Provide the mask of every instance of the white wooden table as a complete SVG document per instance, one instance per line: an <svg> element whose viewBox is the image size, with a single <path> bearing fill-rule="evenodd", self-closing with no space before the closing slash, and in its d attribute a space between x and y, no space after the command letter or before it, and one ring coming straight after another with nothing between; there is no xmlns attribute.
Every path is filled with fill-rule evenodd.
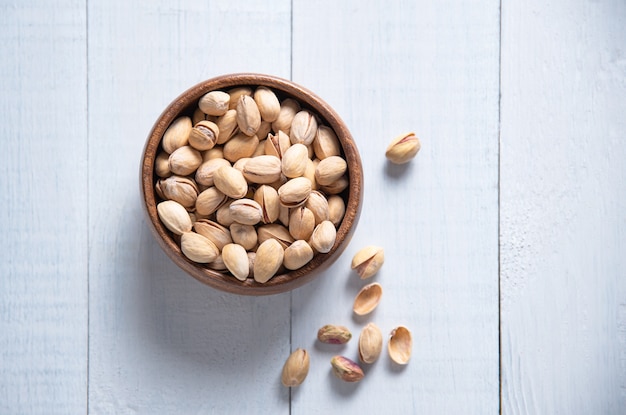
<svg viewBox="0 0 626 415"><path fill-rule="evenodd" d="M622 0L486 1L230 1L25 0L0 2L0 227L0 414L384 414L625 414L626 408L626 3ZM345 254L319 279L290 293L267 297L242 297L212 290L187 276L164 255L150 234L139 202L139 157L149 130L162 109L183 90L204 79L231 72L261 72L288 78L316 92L339 112L357 140L365 170L364 207L358 229ZM318 328L325 323L345 324L356 333L370 319L387 332L400 323L411 328L415 340L411 363L401 370L385 357L367 369L361 384L344 384L331 375L329 361L334 353L356 358L356 340L341 348L320 346L314 339ZM368 243L386 247L386 263L375 279L385 287L383 302L369 319L354 319L350 303L362 283L348 268L353 253ZM413 130L422 139L422 149L415 161L404 168L389 167L382 153L395 134ZM304 385L291 391L280 384L281 364L296 346L310 350L312 367Z"/></svg>

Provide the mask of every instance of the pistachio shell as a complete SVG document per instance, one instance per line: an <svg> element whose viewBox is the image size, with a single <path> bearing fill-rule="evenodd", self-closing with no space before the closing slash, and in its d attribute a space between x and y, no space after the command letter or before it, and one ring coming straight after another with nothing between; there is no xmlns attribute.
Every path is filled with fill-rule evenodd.
<svg viewBox="0 0 626 415"><path fill-rule="evenodd" d="M371 277L379 271L384 262L384 249L381 247L371 245L363 248L356 253L352 259L351 268L355 270L361 279L366 279Z"/></svg>
<svg viewBox="0 0 626 415"><path fill-rule="evenodd" d="M327 253L331 250L335 243L336 239L336 229L334 225L329 221L323 221L316 226L312 234L309 242L312 247L318 252L323 253Z"/></svg>
<svg viewBox="0 0 626 415"><path fill-rule="evenodd" d="M268 225L263 225L257 228L258 237L258 241L260 244L269 239L276 239L282 246L285 250L295 241L285 226L278 224L266 224Z"/></svg>
<svg viewBox="0 0 626 415"><path fill-rule="evenodd" d="M254 280L260 283L264 283L271 279L276 273L282 264L284 257L284 250L281 244L276 239L269 239L260 244L256 252L256 259L254 265Z"/></svg>
<svg viewBox="0 0 626 415"><path fill-rule="evenodd" d="M189 144L194 148L201 151L209 150L215 146L219 132L219 127L213 122L206 120L202 120L194 126L189 135Z"/></svg>
<svg viewBox="0 0 626 415"><path fill-rule="evenodd" d="M214 185L223 193L229 197L234 198L241 198L245 196L248 190L248 186L246 180L241 172L233 167L229 166L222 166L215 171L213 175Z"/></svg>
<svg viewBox="0 0 626 415"><path fill-rule="evenodd" d="M313 142L313 149L316 157L321 160L331 156L339 156L341 153L341 147L338 139L334 131L329 126L319 126L317 132L316 136Z"/></svg>
<svg viewBox="0 0 626 415"><path fill-rule="evenodd" d="M229 209L231 218L236 222L246 225L254 225L260 222L262 218L262 208L258 203L251 199L244 198L233 201L230 205Z"/></svg>
<svg viewBox="0 0 626 415"><path fill-rule="evenodd" d="M174 175L164 179L162 179L157 182L157 191L166 199L176 201L185 207L190 208L194 206L198 195L198 188L196 184L193 180L182 176Z"/></svg>
<svg viewBox="0 0 626 415"><path fill-rule="evenodd" d="M258 238L256 230L253 225L244 225L236 222L230 225L230 234L232 237L232 241L242 246L247 250L252 250L257 244Z"/></svg>
<svg viewBox="0 0 626 415"><path fill-rule="evenodd" d="M198 107L205 113L209 115L219 116L225 114L229 108L230 96L229 94L223 91L210 91L201 97L198 103Z"/></svg>
<svg viewBox="0 0 626 415"><path fill-rule="evenodd" d="M220 146L218 146L202 152L203 162L203 163L210 160L215 159L223 159L223 148Z"/></svg>
<svg viewBox="0 0 626 415"><path fill-rule="evenodd" d="M326 198L321 192L317 191L312 191L309 196L305 205L313 214L315 219L315 223L318 224L326 220L330 220L329 207L328 201Z"/></svg>
<svg viewBox="0 0 626 415"><path fill-rule="evenodd" d="M245 95L241 95L237 103L237 123L241 132L248 136L254 136L259 129L261 122L261 115L258 106L252 97Z"/></svg>
<svg viewBox="0 0 626 415"><path fill-rule="evenodd" d="M317 132L317 120L313 114L306 110L300 110L293 118L289 135L291 140L292 144L301 143L308 146L312 143Z"/></svg>
<svg viewBox="0 0 626 415"><path fill-rule="evenodd" d="M254 192L254 200L262 207L262 220L265 224L274 222L278 219L280 212L280 204L277 191L273 187L266 185L262 185Z"/></svg>
<svg viewBox="0 0 626 415"><path fill-rule="evenodd" d="M307 165L308 155L308 151L306 146L297 142L288 148L283 155L281 163L282 169L282 173L289 178L295 178L304 175Z"/></svg>
<svg viewBox="0 0 626 415"><path fill-rule="evenodd" d="M208 267L213 270L220 271L226 271L227 269L226 265L224 263L222 255L220 254L215 260L207 264Z"/></svg>
<svg viewBox="0 0 626 415"><path fill-rule="evenodd" d="M385 154L388 160L395 164L403 164L407 163L417 155L421 147L420 141L413 132L398 135L390 144L387 149Z"/></svg>
<svg viewBox="0 0 626 415"><path fill-rule="evenodd" d="M185 208L178 202L171 200L161 202L157 206L157 213L161 221L168 230L177 235L181 235L185 232L189 232L192 227L191 220Z"/></svg>
<svg viewBox="0 0 626 415"><path fill-rule="evenodd" d="M246 280L249 274L249 261L246 250L240 245L232 243L224 246L222 252L222 259L227 269L238 279L242 281Z"/></svg>
<svg viewBox="0 0 626 415"><path fill-rule="evenodd" d="M231 215L230 210L230 206L233 202L232 200L225 203L221 206L215 211L216 215L216 219L219 224L223 226L228 227L234 222L234 220Z"/></svg>
<svg viewBox="0 0 626 415"><path fill-rule="evenodd" d="M271 155L259 155L261 156L254 157L247 161L243 167L243 175L250 183L265 184L270 184L280 179L281 171L281 161L278 157Z"/></svg>
<svg viewBox="0 0 626 415"><path fill-rule="evenodd" d="M286 135L290 134L291 127L293 119L300 110L300 105L295 99L288 98L281 102L280 111L278 117L272 124L272 130L276 133L279 131L283 131Z"/></svg>
<svg viewBox="0 0 626 415"><path fill-rule="evenodd" d="M342 192L348 187L349 183L348 179L346 175L344 175L332 183L328 185L320 186L320 190L330 195L340 194Z"/></svg>
<svg viewBox="0 0 626 415"><path fill-rule="evenodd" d="M292 209L289 221L289 232L295 239L308 240L311 236L315 228L315 217L309 208L302 206Z"/></svg>
<svg viewBox="0 0 626 415"><path fill-rule="evenodd" d="M225 245L233 242L229 229L216 222L206 219L198 219L193 225L194 230L199 234L205 237L215 244L215 245L221 251Z"/></svg>
<svg viewBox="0 0 626 415"><path fill-rule="evenodd" d="M303 383L308 374L310 362L309 355L305 349L298 348L289 356L284 365L281 376L281 381L284 386L291 387L297 386Z"/></svg>
<svg viewBox="0 0 626 415"><path fill-rule="evenodd" d="M267 140L265 142L265 153L268 155L273 155L281 159L286 151L291 145L290 139L288 135L281 130L274 135L270 134L267 136Z"/></svg>
<svg viewBox="0 0 626 415"><path fill-rule="evenodd" d="M230 96L229 109L236 109L239 98L243 95L252 96L253 91L251 87L242 86L240 87L236 87L229 90L227 92Z"/></svg>
<svg viewBox="0 0 626 415"><path fill-rule="evenodd" d="M320 162L316 168L315 175L317 183L321 186L327 186L331 185L342 177L347 170L347 164L345 160L338 156L330 156L320 161Z"/></svg>
<svg viewBox="0 0 626 415"><path fill-rule="evenodd" d="M249 136L240 132L236 134L225 143L223 148L224 158L233 163L242 158L251 157L254 153L259 143L257 135Z"/></svg>
<svg viewBox="0 0 626 415"><path fill-rule="evenodd" d="M273 122L277 119L280 112L280 103L276 95L272 90L268 88L263 86L259 86L255 91L253 97L257 105L262 119L269 122Z"/></svg>
<svg viewBox="0 0 626 415"><path fill-rule="evenodd" d="M382 350L383 342L382 332L378 326L374 323L370 321L362 330L360 334L358 348L360 361L364 363L371 364L377 360Z"/></svg>
<svg viewBox="0 0 626 415"><path fill-rule="evenodd" d="M228 197L221 192L220 190L213 186L208 188L200 193L197 198L195 206L196 208L196 212L202 215L209 215L213 213L223 204L228 200Z"/></svg>
<svg viewBox="0 0 626 415"><path fill-rule="evenodd" d="M391 359L398 364L403 365L407 364L410 360L412 349L412 336L410 331L405 326L398 326L392 330L388 344L388 352Z"/></svg>
<svg viewBox="0 0 626 415"><path fill-rule="evenodd" d="M355 314L360 315L365 315L371 312L376 308L380 301L382 296L382 286L378 283L372 283L363 287L359 292L356 297L354 301L353 310Z"/></svg>
<svg viewBox="0 0 626 415"><path fill-rule="evenodd" d="M217 170L222 167L226 166L230 166L230 163L226 160L222 158L213 158L203 162L198 168L195 173L195 179L197 183L206 186L214 186L214 175Z"/></svg>
<svg viewBox="0 0 626 415"><path fill-rule="evenodd" d="M162 150L155 159L155 172L159 177L164 178L169 177L172 173L169 168L169 154Z"/></svg>
<svg viewBox="0 0 626 415"><path fill-rule="evenodd" d="M181 176L186 176L195 172L202 162L202 156L199 151L190 146L186 145L178 148L171 153L168 160L170 171Z"/></svg>
<svg viewBox="0 0 626 415"><path fill-rule="evenodd" d="M346 209L345 202L342 197L337 195L333 195L328 198L329 220L338 228L345 214Z"/></svg>
<svg viewBox="0 0 626 415"><path fill-rule="evenodd" d="M311 191L311 183L309 179L302 177L297 177L289 180L278 189L279 200L282 205L288 207L295 207L305 203Z"/></svg>
<svg viewBox="0 0 626 415"><path fill-rule="evenodd" d="M347 382L358 382L364 378L364 373L358 364L350 359L343 356L335 356L331 359L331 363L333 374L340 379Z"/></svg>
<svg viewBox="0 0 626 415"><path fill-rule="evenodd" d="M235 109L230 109L223 115L216 120L216 124L219 130L219 134L217 140L217 144L223 144L227 142L233 135L238 127L237 124L237 113Z"/></svg>
<svg viewBox="0 0 626 415"><path fill-rule="evenodd" d="M298 269L302 267L312 260L314 256L314 251L306 241L302 240L297 240L285 249L284 255L283 264L286 268L290 270L294 270Z"/></svg>
<svg viewBox="0 0 626 415"><path fill-rule="evenodd" d="M205 237L194 232L184 232L181 237L181 249L184 255L191 260L198 263L208 263L214 261L219 254L219 251L215 244Z"/></svg>
<svg viewBox="0 0 626 415"><path fill-rule="evenodd" d="M174 120L166 130L162 139L162 148L169 154L173 153L177 149L188 144L189 135L192 128L192 121L190 117L186 116L181 116Z"/></svg>

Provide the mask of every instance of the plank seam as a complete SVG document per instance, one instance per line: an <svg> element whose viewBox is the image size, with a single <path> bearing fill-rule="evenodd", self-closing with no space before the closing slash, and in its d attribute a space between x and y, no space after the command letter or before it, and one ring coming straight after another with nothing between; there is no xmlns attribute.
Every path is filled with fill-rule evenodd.
<svg viewBox="0 0 626 415"><path fill-rule="evenodd" d="M86 414L89 415L90 411L90 313L90 235L90 180L90 148L89 144L90 120L89 110L90 106L89 81L89 0L85 0L85 71L86 117L86 135L87 139L86 148L87 172L86 170L87 193L87 202L88 206L87 213L87 224L86 228L87 236L87 281L86 285L87 289L86 297L87 307L87 318L86 343L87 347L86 362Z"/></svg>
<svg viewBox="0 0 626 415"><path fill-rule="evenodd" d="M498 138L497 175L497 199L498 211L497 215L498 245L498 250L497 254L498 262L498 367L499 401L499 414L502 415L502 339L502 327L501 280L501 112L502 82L502 0L499 0L499 22L498 77L498 115L497 134Z"/></svg>

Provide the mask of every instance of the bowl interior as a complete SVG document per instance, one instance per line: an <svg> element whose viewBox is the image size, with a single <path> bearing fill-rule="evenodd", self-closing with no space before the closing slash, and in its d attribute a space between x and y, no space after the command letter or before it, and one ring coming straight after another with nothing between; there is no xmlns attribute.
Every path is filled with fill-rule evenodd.
<svg viewBox="0 0 626 415"><path fill-rule="evenodd" d="M209 79L190 88L173 101L163 112L157 120L150 133L143 152L141 170L141 189L150 228L160 246L177 265L197 280L215 288L229 292L248 295L258 295L273 294L288 291L305 284L333 263L346 247L353 233L359 218L362 201L362 189L363 175L360 157L354 141L346 125L332 108L312 92L290 81L268 75L254 74L232 74ZM192 115L201 97L208 92L215 90L227 90L237 86L265 86L273 89L281 101L286 98L292 98L298 101L303 109L309 109L321 118L321 123L327 125L334 130L339 139L348 168L349 187L340 194L346 202L346 213L337 231L337 238L331 251L325 254L317 253L310 262L300 269L276 275L266 283L261 284L249 278L245 281L240 281L228 274L213 270L202 264L195 263L185 257L171 232L165 228L158 217L156 207L160 200L155 192L156 176L154 172L155 159L160 150L160 143L164 133L173 120L182 115Z"/></svg>

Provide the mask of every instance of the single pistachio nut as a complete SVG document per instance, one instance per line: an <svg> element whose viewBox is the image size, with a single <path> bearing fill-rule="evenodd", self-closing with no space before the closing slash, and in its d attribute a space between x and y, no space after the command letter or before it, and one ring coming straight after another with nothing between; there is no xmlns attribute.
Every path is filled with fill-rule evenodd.
<svg viewBox="0 0 626 415"><path fill-rule="evenodd" d="M207 219L199 219L194 222L193 227L195 232L207 238L221 251L225 245L233 242L229 229L214 221Z"/></svg>
<svg viewBox="0 0 626 415"><path fill-rule="evenodd" d="M305 205L312 212L314 216L316 225L326 220L330 220L329 207L328 201L326 198L321 192L317 191L312 191L309 196Z"/></svg>
<svg viewBox="0 0 626 415"><path fill-rule="evenodd" d="M291 145L291 142L289 136L281 130L274 135L270 134L267 136L267 140L265 142L265 153L268 155L272 155L282 159L283 155Z"/></svg>
<svg viewBox="0 0 626 415"><path fill-rule="evenodd" d="M356 297L354 301L353 308L354 313L358 315L364 315L368 314L374 310L378 305L381 299L382 295L382 286L378 283L372 283L363 287L359 292Z"/></svg>
<svg viewBox="0 0 626 415"><path fill-rule="evenodd" d="M181 237L181 250L186 257L192 261L199 263L209 263L215 260L219 254L218 248L208 239L201 235L194 232L184 232Z"/></svg>
<svg viewBox="0 0 626 415"><path fill-rule="evenodd" d="M321 190L327 194L332 195L339 194L345 190L349 186L349 181L346 175L344 175L332 183L328 185L319 186Z"/></svg>
<svg viewBox="0 0 626 415"><path fill-rule="evenodd" d="M241 281L245 281L249 274L249 261L246 249L240 245L233 243L224 246L222 250L222 259L226 267L233 276Z"/></svg>
<svg viewBox="0 0 626 415"><path fill-rule="evenodd" d="M260 185L254 193L254 200L262 207L262 221L267 224L275 222L278 218L280 213L280 204L277 190L268 185Z"/></svg>
<svg viewBox="0 0 626 415"><path fill-rule="evenodd" d="M286 387L294 387L303 383L308 374L310 362L309 355L305 349L298 348L289 356L284 365L281 376L281 382Z"/></svg>
<svg viewBox="0 0 626 415"><path fill-rule="evenodd" d="M269 239L274 239L278 241L285 250L295 241L289 232L286 227L280 224L268 224L257 227L258 243L261 244Z"/></svg>
<svg viewBox="0 0 626 415"><path fill-rule="evenodd" d="M236 222L246 225L255 225L261 221L263 212L261 206L252 199L244 198L233 201L230 205L229 209L231 218Z"/></svg>
<svg viewBox="0 0 626 415"><path fill-rule="evenodd" d="M402 365L406 365L410 359L412 351L412 336L410 331L405 326L398 326L392 330L388 344L388 352L391 359L396 363Z"/></svg>
<svg viewBox="0 0 626 415"><path fill-rule="evenodd" d="M195 179L197 183L206 186L214 186L214 175L216 171L220 168L224 166L230 166L229 161L222 158L213 158L203 162L198 168L195 173Z"/></svg>
<svg viewBox="0 0 626 415"><path fill-rule="evenodd" d="M203 159L203 163L210 160L215 159L223 159L223 150L221 146L217 146L207 150L203 151L202 154Z"/></svg>
<svg viewBox="0 0 626 415"><path fill-rule="evenodd" d="M261 117L258 106L252 97L243 94L239 99L237 105L237 123L241 132L249 136L254 136L259 129L261 122Z"/></svg>
<svg viewBox="0 0 626 415"><path fill-rule="evenodd" d="M189 145L200 151L208 150L214 147L217 141L217 138L219 134L219 127L214 123L203 119L194 126L189 135Z"/></svg>
<svg viewBox="0 0 626 415"><path fill-rule="evenodd" d="M175 149L170 155L168 161L170 171L178 175L185 176L189 175L195 172L202 162L202 156L200 152L192 147L187 145Z"/></svg>
<svg viewBox="0 0 626 415"><path fill-rule="evenodd" d="M162 195L164 199L177 201L186 208L190 208L194 206L199 192L196 184L193 180L182 176L174 175L167 178L159 180L156 185L157 191Z"/></svg>
<svg viewBox="0 0 626 415"><path fill-rule="evenodd" d="M395 164L403 164L407 163L417 155L421 147L420 141L413 132L398 135L392 142L391 142L386 151L385 155L389 161Z"/></svg>
<svg viewBox="0 0 626 415"><path fill-rule="evenodd" d="M358 251L354 256L351 263L351 268L355 270L361 279L366 279L371 277L379 271L384 262L384 249L381 247L370 245Z"/></svg>
<svg viewBox="0 0 626 415"><path fill-rule="evenodd" d="M383 339L381 329L374 323L370 321L362 330L359 337L358 349L360 362L369 364L374 363L380 355L383 345Z"/></svg>
<svg viewBox="0 0 626 415"><path fill-rule="evenodd" d="M229 166L222 166L215 171L213 175L214 185L223 193L229 197L236 199L244 197L249 189L245 178L241 172L233 167Z"/></svg>
<svg viewBox="0 0 626 415"><path fill-rule="evenodd" d="M336 229L332 222L328 221L323 221L316 226L310 238L309 242L312 247L318 252L323 253L327 253L331 250L335 243L336 239Z"/></svg>
<svg viewBox="0 0 626 415"><path fill-rule="evenodd" d="M282 205L290 208L299 206L307 201L311 191L311 184L310 180L304 177L292 178L279 188L278 191L279 198Z"/></svg>
<svg viewBox="0 0 626 415"><path fill-rule="evenodd" d="M193 115L191 118L192 121L192 125L196 125L199 122L203 120L207 120L208 116L208 115L203 112L200 108L196 108L194 111Z"/></svg>
<svg viewBox="0 0 626 415"><path fill-rule="evenodd" d="M191 220L185 208L178 202L172 200L168 200L159 203L157 206L157 213L161 221L168 230L177 235L181 235L185 232L189 232L191 230L192 226Z"/></svg>
<svg viewBox="0 0 626 415"><path fill-rule="evenodd" d="M337 195L333 195L328 198L329 219L337 228L341 223L346 211L346 207L345 202L343 198Z"/></svg>
<svg viewBox="0 0 626 415"><path fill-rule="evenodd" d="M253 97L257 105L262 119L269 122L273 122L277 119L280 112L280 103L276 95L272 90L268 88L263 86L259 86L255 91Z"/></svg>
<svg viewBox="0 0 626 415"><path fill-rule="evenodd" d="M219 134L217 140L217 144L223 144L227 142L234 134L238 127L237 122L237 113L235 109L229 109L227 112L216 120L216 124L219 130Z"/></svg>
<svg viewBox="0 0 626 415"><path fill-rule="evenodd" d="M211 91L201 97L198 103L199 108L205 113L209 115L220 116L226 113L229 109L230 95L223 91Z"/></svg>
<svg viewBox="0 0 626 415"><path fill-rule="evenodd" d="M317 337L320 342L330 344L345 344L353 337L350 331L347 327L338 325L327 324L322 327L318 330Z"/></svg>
<svg viewBox="0 0 626 415"><path fill-rule="evenodd" d="M235 162L232 166L233 167L238 170L243 174L245 165L249 161L251 160L251 157L243 157L245 158L241 158Z"/></svg>
<svg viewBox="0 0 626 415"><path fill-rule="evenodd" d="M221 226L229 227L234 221L230 213L230 206L233 201L227 201L215 211L216 220Z"/></svg>
<svg viewBox="0 0 626 415"><path fill-rule="evenodd" d="M229 90L227 92L230 96L229 109L236 109L239 98L243 95L252 96L253 92L252 87L242 86L240 87L236 87Z"/></svg>
<svg viewBox="0 0 626 415"><path fill-rule="evenodd" d="M338 139L334 131L328 126L321 125L318 128L316 136L312 144L313 149L316 157L321 160L331 156L340 156L341 152L341 147Z"/></svg>
<svg viewBox="0 0 626 415"><path fill-rule="evenodd" d="M347 170L347 163L341 156L330 156L320 161L320 162L316 168L315 175L317 183L322 186L327 186L331 185L342 177Z"/></svg>
<svg viewBox="0 0 626 415"><path fill-rule="evenodd" d="M342 356L334 356L331 360L331 364L333 373L336 377L344 381L349 382L358 382L364 378L364 373L358 364L350 359L346 357Z"/></svg>
<svg viewBox="0 0 626 415"><path fill-rule="evenodd" d="M294 270L298 269L302 267L312 260L314 256L314 252L310 245L306 241L302 240L297 240L284 250L284 257L283 264L286 268L290 270Z"/></svg>
<svg viewBox="0 0 626 415"><path fill-rule="evenodd" d="M232 237L232 241L242 246L249 251L253 249L257 244L258 238L257 234L256 229L253 225L246 225L235 222L230 225L230 234Z"/></svg>
<svg viewBox="0 0 626 415"><path fill-rule="evenodd" d="M175 150L188 144L188 140L192 127L192 121L190 117L186 116L181 116L174 120L166 130L162 139L162 144L163 150L170 154L174 152Z"/></svg>
<svg viewBox="0 0 626 415"><path fill-rule="evenodd" d="M172 173L169 168L169 154L164 151L158 153L155 159L155 172L159 177L164 178L170 177Z"/></svg>
<svg viewBox="0 0 626 415"><path fill-rule="evenodd" d="M289 222L289 233L296 239L308 240L311 236L315 228L315 217L311 211L311 210L304 206L300 206L291 210Z"/></svg>
<svg viewBox="0 0 626 415"><path fill-rule="evenodd" d="M315 161L307 158L305 171L302 177L305 177L309 179L311 183L312 190L317 190L319 189L319 185L316 180L315 175L316 168L319 163L319 160Z"/></svg>
<svg viewBox="0 0 626 415"><path fill-rule="evenodd" d="M256 259L254 265L254 280L260 283L264 283L270 280L276 273L282 264L284 257L284 250L281 244L276 239L268 239L259 245L256 251Z"/></svg>
<svg viewBox="0 0 626 415"><path fill-rule="evenodd" d="M213 270L218 271L227 271L227 267L224 263L222 255L220 254L215 260L207 264L208 267Z"/></svg>
<svg viewBox="0 0 626 415"><path fill-rule="evenodd" d="M307 146L300 143L296 143L289 147L283 155L281 164L282 168L282 173L289 178L296 178L304 175L307 165L307 160L309 160Z"/></svg>
<svg viewBox="0 0 626 415"><path fill-rule="evenodd" d="M270 184L280 179L281 171L281 161L278 157L271 155L259 155L261 156L254 157L247 161L243 167L243 175L249 182L259 184Z"/></svg>
<svg viewBox="0 0 626 415"><path fill-rule="evenodd" d="M259 138L259 142L254 152L251 156L251 158L256 158L256 157L265 155L265 143L266 139L263 139ZM262 137L262 135L258 134L257 137Z"/></svg>
<svg viewBox="0 0 626 415"><path fill-rule="evenodd" d="M236 134L224 144L223 150L224 158L233 163L242 158L252 157L259 143L259 138L255 135L249 136L240 132Z"/></svg>
<svg viewBox="0 0 626 415"><path fill-rule="evenodd" d="M228 199L228 197L215 187L213 186L206 189L199 194L196 200L195 208L197 213L201 215L210 215L222 206Z"/></svg>
<svg viewBox="0 0 626 415"><path fill-rule="evenodd" d="M258 136L261 141L261 139L264 141L272 131L270 122L262 120L256 135Z"/></svg>
<svg viewBox="0 0 626 415"><path fill-rule="evenodd" d="M277 133L279 131L283 131L287 135L291 134L290 133L292 123L295 116L300 110L300 105L295 99L287 98L281 102L280 112L276 120L272 124L272 130Z"/></svg>
<svg viewBox="0 0 626 415"><path fill-rule="evenodd" d="M306 110L300 110L293 118L289 135L292 143L292 144L301 143L307 146L312 144L313 141L317 132L317 121L314 115L310 112Z"/></svg>

